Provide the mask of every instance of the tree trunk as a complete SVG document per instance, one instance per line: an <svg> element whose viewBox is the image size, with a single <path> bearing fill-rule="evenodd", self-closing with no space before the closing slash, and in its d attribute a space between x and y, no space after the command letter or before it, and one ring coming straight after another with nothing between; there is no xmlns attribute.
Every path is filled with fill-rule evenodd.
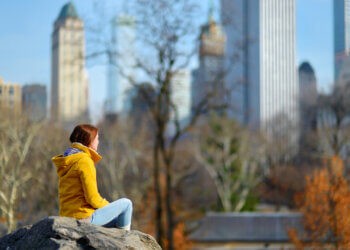
<svg viewBox="0 0 350 250"><path fill-rule="evenodd" d="M238 197L239 197L239 199L235 207L235 211L237 212L241 211L246 202L250 189L248 188L244 188L244 189Z"/></svg>
<svg viewBox="0 0 350 250"><path fill-rule="evenodd" d="M166 211L168 226L167 234L168 246L168 250L174 250L173 233L174 225L173 218L172 201L171 182L172 181L171 176L172 178L171 171L171 167L169 162L167 162L166 165L166 196L165 194L166 200Z"/></svg>
<svg viewBox="0 0 350 250"><path fill-rule="evenodd" d="M153 156L154 162L154 170L153 174L154 184L154 188L156 199L156 217L155 215L156 224L155 228L156 234L156 239L162 248L164 247L163 241L164 235L164 233L162 224L162 204L161 195L160 182L159 177L160 179L159 162L159 142L158 135L155 139L155 142L153 150L154 158Z"/></svg>
<svg viewBox="0 0 350 250"><path fill-rule="evenodd" d="M9 208L7 219L7 233L11 233L15 228L16 221L15 220L13 208Z"/></svg>

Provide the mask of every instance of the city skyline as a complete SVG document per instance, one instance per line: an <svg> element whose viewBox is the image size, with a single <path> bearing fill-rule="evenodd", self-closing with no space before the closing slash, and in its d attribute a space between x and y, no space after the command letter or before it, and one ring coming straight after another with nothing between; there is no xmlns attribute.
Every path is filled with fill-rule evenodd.
<svg viewBox="0 0 350 250"><path fill-rule="evenodd" d="M23 1L18 1L22 4L17 5L12 3L0 3L0 7L4 10L5 15L3 17L8 20L7 24L2 23L0 26L2 32L0 42L0 53L3 59L0 65L1 70L0 76L7 81L18 82L22 85L29 82L40 82L45 83L49 88L50 82L50 37L52 24L57 16L60 9L66 2L59 0L49 4L42 0L37 0L34 4L30 4ZM321 90L328 89L333 78L333 60L332 21L332 1L328 0L315 0L305 1L297 0L297 64L303 61L309 61L315 69L316 76L320 85L318 86ZM101 65L95 66L90 65L89 69L90 86L91 92L89 105L92 110L93 115L99 115L106 97L106 71L105 66ZM88 13L92 13L93 7L91 3L85 4L81 1L76 0L74 3L77 7L77 11L82 14L83 18ZM202 24L205 23L207 16L207 2L203 7L204 13L199 22ZM319 11L316 13L312 11L312 8L317 1ZM198 64L196 57L191 64L191 69L195 68ZM16 20L10 14L17 10ZM323 25L318 25L314 28L314 22L323 22ZM45 8L45 13L40 13L40 8ZM320 38L321 33L328 38ZM111 5L111 0L106 2ZM296 70L299 65L295 65ZM11 26L7 26L10 22Z"/></svg>

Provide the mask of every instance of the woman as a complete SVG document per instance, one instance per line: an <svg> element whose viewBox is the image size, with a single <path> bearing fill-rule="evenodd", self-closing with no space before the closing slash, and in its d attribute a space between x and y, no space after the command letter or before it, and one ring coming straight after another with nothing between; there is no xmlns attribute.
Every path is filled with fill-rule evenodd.
<svg viewBox="0 0 350 250"><path fill-rule="evenodd" d="M123 229L130 230L132 213L132 204L129 199L123 198L110 203L105 199L100 196L97 186L95 164L103 158L97 152L99 141L98 129L91 125L83 124L75 127L70 137L71 147L66 150L63 155L59 155L51 158L56 167L59 178L59 212L60 216L72 217L81 220L89 222L96 225L102 225L108 227L115 227Z"/></svg>

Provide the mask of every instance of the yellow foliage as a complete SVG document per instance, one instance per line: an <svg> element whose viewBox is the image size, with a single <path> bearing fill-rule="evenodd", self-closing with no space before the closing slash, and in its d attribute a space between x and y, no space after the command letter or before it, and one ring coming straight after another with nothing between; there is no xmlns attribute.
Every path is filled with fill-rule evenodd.
<svg viewBox="0 0 350 250"><path fill-rule="evenodd" d="M323 241L327 244L332 244L336 249L341 248L350 248L350 193L349 184L344 175L344 168L343 161L338 157L335 156L330 159L325 160L325 167L314 172L313 175L306 178L306 185L303 199L299 201L301 212L303 213L304 227L307 233L306 237L311 240L310 246L321 246ZM297 248L301 248L301 240L297 238L296 232L290 231L290 237Z"/></svg>
<svg viewBox="0 0 350 250"><path fill-rule="evenodd" d="M174 243L175 249L180 250L182 250L191 249L192 245L192 244L187 237L185 233L185 225L183 222L179 222L181 223L178 223L174 231Z"/></svg>

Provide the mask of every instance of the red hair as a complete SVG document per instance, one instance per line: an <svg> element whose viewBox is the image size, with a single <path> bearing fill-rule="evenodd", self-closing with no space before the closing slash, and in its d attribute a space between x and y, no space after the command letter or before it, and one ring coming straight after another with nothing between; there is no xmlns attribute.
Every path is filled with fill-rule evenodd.
<svg viewBox="0 0 350 250"><path fill-rule="evenodd" d="M91 143L95 138L98 132L98 129L95 127L89 124L80 124L75 127L69 138L71 143L76 142L78 142L88 147L89 147Z"/></svg>

